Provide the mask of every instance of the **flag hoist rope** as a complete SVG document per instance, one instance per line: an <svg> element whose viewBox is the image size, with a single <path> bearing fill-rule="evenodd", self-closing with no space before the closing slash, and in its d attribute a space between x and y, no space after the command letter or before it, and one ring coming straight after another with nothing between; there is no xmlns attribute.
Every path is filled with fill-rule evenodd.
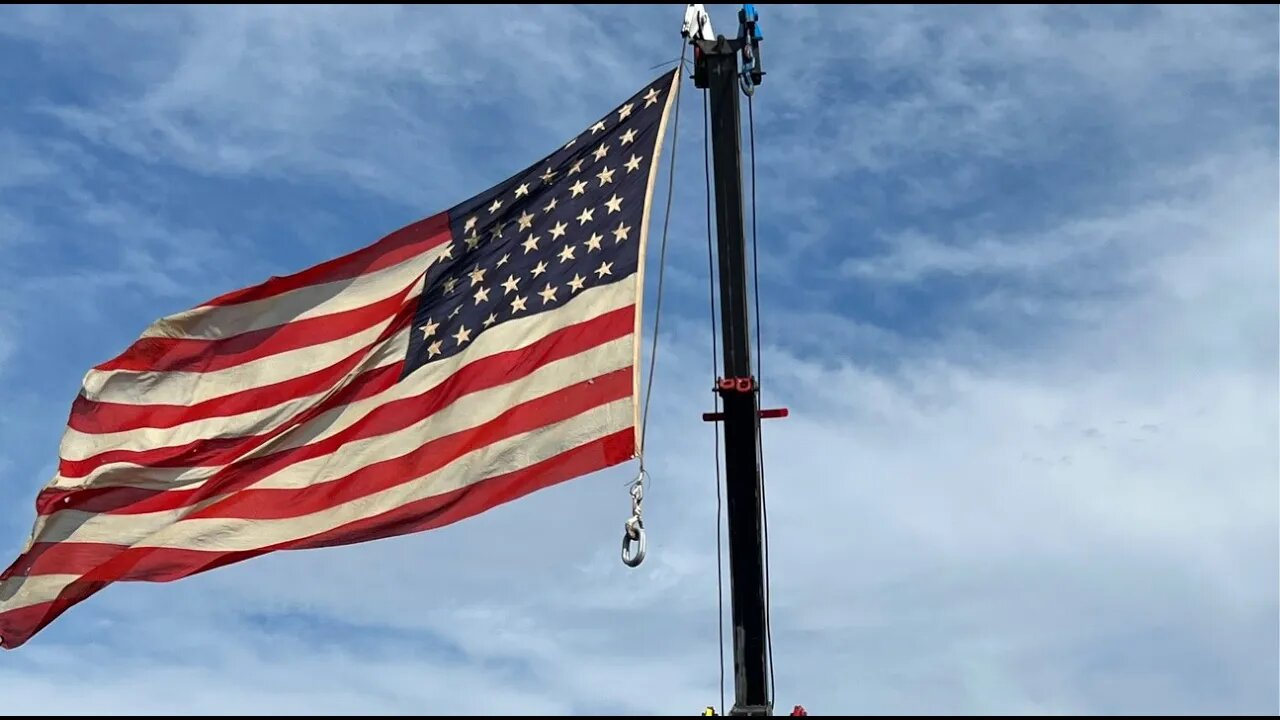
<svg viewBox="0 0 1280 720"><path fill-rule="evenodd" d="M637 567L643 560L646 553L646 536L643 524L643 498L648 476L645 466L644 451L647 440L647 421L652 395L652 386L656 364L665 270L665 260L675 178L674 172L678 138L681 90L680 75L684 70L687 44L682 41L682 47L675 79L676 87L673 128L668 175L668 190L660 248L654 324L645 394L641 419L639 446L637 452L639 463L639 474L630 484L632 515L625 521L621 553L622 562L630 567Z"/></svg>

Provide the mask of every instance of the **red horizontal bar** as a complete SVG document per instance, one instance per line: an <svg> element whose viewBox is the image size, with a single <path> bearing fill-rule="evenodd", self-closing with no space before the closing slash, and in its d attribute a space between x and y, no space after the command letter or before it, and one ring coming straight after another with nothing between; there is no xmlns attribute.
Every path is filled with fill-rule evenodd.
<svg viewBox="0 0 1280 720"><path fill-rule="evenodd" d="M761 410L759 416L763 419L784 418L789 416L789 410L786 408ZM702 419L709 422L720 421L724 419L723 413L703 413Z"/></svg>

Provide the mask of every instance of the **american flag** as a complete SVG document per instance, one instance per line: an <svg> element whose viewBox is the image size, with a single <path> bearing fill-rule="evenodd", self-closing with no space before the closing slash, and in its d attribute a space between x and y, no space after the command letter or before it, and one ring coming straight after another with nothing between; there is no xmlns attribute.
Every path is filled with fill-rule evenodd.
<svg viewBox="0 0 1280 720"><path fill-rule="evenodd" d="M626 461L636 456L640 301L644 247L661 142L679 73L675 69L661 76L559 148L502 183L448 210L400 229L372 245L289 276L273 278L154 322L123 354L88 371L62 439L58 474L37 495L35 528L22 555L0 577L0 645L16 648L62 613L114 581L170 581L273 551L349 544L416 532L452 523L544 487Z"/></svg>

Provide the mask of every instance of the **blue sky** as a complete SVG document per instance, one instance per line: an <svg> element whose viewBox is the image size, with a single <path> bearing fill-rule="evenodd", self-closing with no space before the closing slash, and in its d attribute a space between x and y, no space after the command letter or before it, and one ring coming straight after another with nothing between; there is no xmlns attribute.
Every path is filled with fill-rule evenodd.
<svg viewBox="0 0 1280 720"><path fill-rule="evenodd" d="M826 713L1272 713L1278 711L1277 264L1277 10L1273 7L763 7L767 79L755 98L766 404L790 406L793 417L765 425L778 705ZM324 261L479 192L552 149L658 74L651 66L678 57L681 6L626 7L6 8L0 32L0 555L16 555L30 529L35 492L52 476L62 427L85 370L122 350L150 321L227 291ZM648 449L650 558L636 571L616 559L632 465L567 483L449 528L364 546L272 555L171 584L114 586L70 611L20 650L0 655L0 690L14 713L97 712L692 713L719 700L712 430L697 419L711 402L700 96L684 87L667 287ZM733 32L736 6L710 6L718 31Z"/></svg>

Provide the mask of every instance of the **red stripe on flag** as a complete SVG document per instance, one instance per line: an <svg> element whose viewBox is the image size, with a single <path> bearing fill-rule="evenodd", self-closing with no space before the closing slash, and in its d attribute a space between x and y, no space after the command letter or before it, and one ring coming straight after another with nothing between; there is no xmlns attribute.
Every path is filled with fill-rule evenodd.
<svg viewBox="0 0 1280 720"><path fill-rule="evenodd" d="M374 302L359 308L294 321L275 327L265 328L218 340L179 338L145 337L138 340L117 358L102 365L97 369L160 372L212 372L233 367L281 353L322 344L358 333L392 317L401 309L402 297L397 295ZM78 428L86 432L103 432Z"/></svg>
<svg viewBox="0 0 1280 720"><path fill-rule="evenodd" d="M338 258L327 261L291 275L272 278L258 285L224 294L206 302L205 306L222 306L264 299L304 287L349 279L395 265L446 241L450 238L449 218L446 212L417 221L393 232L371 245Z"/></svg>

